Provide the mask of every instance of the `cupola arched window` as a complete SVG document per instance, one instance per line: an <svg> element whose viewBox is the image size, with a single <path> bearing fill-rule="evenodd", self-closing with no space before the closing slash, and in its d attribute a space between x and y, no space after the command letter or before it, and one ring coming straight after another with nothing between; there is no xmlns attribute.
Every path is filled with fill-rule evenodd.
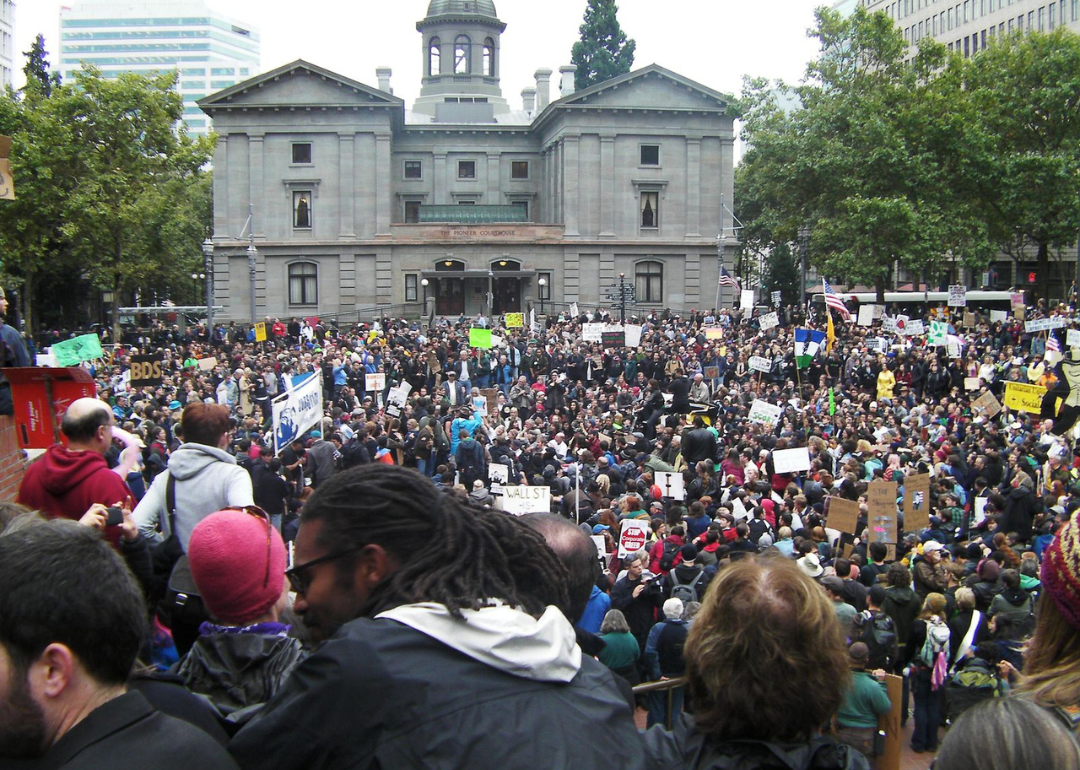
<svg viewBox="0 0 1080 770"><path fill-rule="evenodd" d="M460 35L455 39L454 52L454 74L467 74L470 72L471 42L468 36L464 35Z"/></svg>
<svg viewBox="0 0 1080 770"><path fill-rule="evenodd" d="M487 77L495 77L495 47L493 39L489 37L485 39L483 49L483 75Z"/></svg>
<svg viewBox="0 0 1080 770"><path fill-rule="evenodd" d="M441 68L441 43L439 37L434 37L430 40L429 47L429 53L428 72L429 76L436 76L440 74Z"/></svg>

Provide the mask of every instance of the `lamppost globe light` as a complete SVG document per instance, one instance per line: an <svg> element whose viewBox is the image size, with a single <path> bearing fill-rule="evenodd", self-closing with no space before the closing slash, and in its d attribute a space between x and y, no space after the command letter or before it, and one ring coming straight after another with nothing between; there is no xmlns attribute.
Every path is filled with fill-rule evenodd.
<svg viewBox="0 0 1080 770"><path fill-rule="evenodd" d="M426 278L422 278L421 283L420 281L421 286L427 287L429 284L429 280Z"/></svg>
<svg viewBox="0 0 1080 770"><path fill-rule="evenodd" d="M545 278L541 278L537 281L540 286L544 286L548 284Z"/></svg>

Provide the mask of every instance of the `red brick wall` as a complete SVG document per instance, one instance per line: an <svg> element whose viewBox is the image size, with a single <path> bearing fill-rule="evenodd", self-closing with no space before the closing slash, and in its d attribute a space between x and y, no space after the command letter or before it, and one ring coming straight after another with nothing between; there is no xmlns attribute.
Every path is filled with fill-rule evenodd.
<svg viewBox="0 0 1080 770"><path fill-rule="evenodd" d="M14 417L0 415L0 501L7 502L15 499L26 465L22 450L18 446Z"/></svg>

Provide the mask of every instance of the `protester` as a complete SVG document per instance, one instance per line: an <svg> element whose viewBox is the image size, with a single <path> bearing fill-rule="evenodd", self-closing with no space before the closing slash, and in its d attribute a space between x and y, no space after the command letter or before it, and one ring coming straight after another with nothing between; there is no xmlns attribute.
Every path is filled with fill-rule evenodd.
<svg viewBox="0 0 1080 770"><path fill-rule="evenodd" d="M892 707L884 685L885 669L877 669L870 672L866 671L869 658L869 648L862 642L855 642L848 649L849 664L852 670L852 687L846 694L837 714L838 738L867 757L875 756L874 746L878 728L878 717L887 714Z"/></svg>

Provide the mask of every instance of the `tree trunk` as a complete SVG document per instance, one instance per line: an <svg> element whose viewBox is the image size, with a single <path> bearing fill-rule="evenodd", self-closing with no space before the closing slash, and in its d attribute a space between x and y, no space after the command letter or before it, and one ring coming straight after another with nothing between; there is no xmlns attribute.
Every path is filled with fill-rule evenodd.
<svg viewBox="0 0 1080 770"><path fill-rule="evenodd" d="M33 275L29 274L24 279L21 298L23 327L28 336L34 337L36 330L36 322L34 316L34 284Z"/></svg>
<svg viewBox="0 0 1080 770"><path fill-rule="evenodd" d="M111 342L117 345L121 337L120 318L120 313L119 309L121 302L120 292L121 288L120 275L114 276L112 291L113 300L112 307L112 337Z"/></svg>
<svg viewBox="0 0 1080 770"><path fill-rule="evenodd" d="M877 276L875 280L876 301L878 304L885 305L886 273L882 273Z"/></svg>
<svg viewBox="0 0 1080 770"><path fill-rule="evenodd" d="M1049 249L1047 243L1043 242L1039 244L1037 255L1037 298L1045 299L1049 304Z"/></svg>

